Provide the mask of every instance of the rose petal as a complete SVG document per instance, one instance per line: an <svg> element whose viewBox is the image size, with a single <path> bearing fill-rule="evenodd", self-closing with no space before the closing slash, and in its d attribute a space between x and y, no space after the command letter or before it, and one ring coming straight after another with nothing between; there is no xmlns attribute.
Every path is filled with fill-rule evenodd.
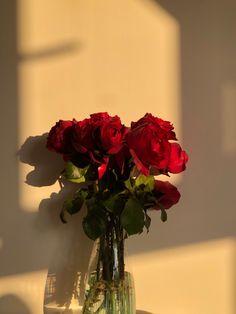
<svg viewBox="0 0 236 314"><path fill-rule="evenodd" d="M181 149L180 145L176 143L172 143L171 146L170 158L169 160L168 167L168 171L172 173L179 173L185 170L187 161L188 161L188 156L186 152Z"/></svg>
<svg viewBox="0 0 236 314"><path fill-rule="evenodd" d="M140 171L146 176L150 175L149 174L149 168L144 165L137 156L134 150L132 149L130 149L130 152L138 169Z"/></svg>
<svg viewBox="0 0 236 314"><path fill-rule="evenodd" d="M98 167L98 179L100 180L102 178L106 171L108 163L105 163L101 165Z"/></svg>

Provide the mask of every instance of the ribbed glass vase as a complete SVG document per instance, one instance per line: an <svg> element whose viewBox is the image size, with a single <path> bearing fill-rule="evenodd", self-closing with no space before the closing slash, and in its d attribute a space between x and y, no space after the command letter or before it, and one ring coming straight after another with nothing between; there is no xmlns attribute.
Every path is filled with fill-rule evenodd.
<svg viewBox="0 0 236 314"><path fill-rule="evenodd" d="M86 277L85 292L85 300L82 312L82 314L136 314L135 301L135 293L133 277L125 265L124 260L124 239L123 230L113 225L106 233L97 240L95 242L92 252L87 275Z"/></svg>

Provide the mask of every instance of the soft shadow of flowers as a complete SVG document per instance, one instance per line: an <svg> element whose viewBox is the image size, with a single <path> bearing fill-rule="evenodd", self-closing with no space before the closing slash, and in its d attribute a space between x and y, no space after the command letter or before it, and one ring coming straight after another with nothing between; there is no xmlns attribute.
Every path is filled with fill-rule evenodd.
<svg viewBox="0 0 236 314"><path fill-rule="evenodd" d="M47 134L45 134L38 136L34 136L28 137L20 149L19 152L20 161L26 164L28 164L34 167L34 170L28 173L26 177L26 183L32 186L48 186L54 184L56 181L60 172L62 171L64 162L60 156L47 150L46 146Z"/></svg>
<svg viewBox="0 0 236 314"><path fill-rule="evenodd" d="M58 305L68 305L69 304L75 289L75 282L79 279L79 285L77 285L79 291L80 303L83 303L84 279L92 246L92 242L84 234L82 227L83 208L78 214L68 218L68 224L62 224L60 220L59 215L64 202L68 198L78 189L78 185L68 182L63 182L59 193L53 193L47 198L42 200L39 206L39 211L37 216L36 225L40 233L45 234L47 231L50 237L55 237L56 243L55 250L52 255L53 256L48 269L48 279L53 277L54 289L53 302ZM24 143L19 151L19 155L20 161L35 168L26 175L26 183L32 186L39 187L48 186L53 184L57 181L60 174L64 167L64 162L60 156L47 150L46 145L47 133L39 136L29 137ZM49 301L52 302L52 297Z"/></svg>

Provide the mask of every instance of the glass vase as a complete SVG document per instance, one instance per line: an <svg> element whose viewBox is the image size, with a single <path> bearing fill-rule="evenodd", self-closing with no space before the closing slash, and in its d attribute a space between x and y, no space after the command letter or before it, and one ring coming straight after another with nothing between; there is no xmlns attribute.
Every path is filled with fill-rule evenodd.
<svg viewBox="0 0 236 314"><path fill-rule="evenodd" d="M57 244L54 249L50 263L47 277L45 285L44 306L43 314L81 314L84 301L85 287L84 285L89 261L91 256L92 244L91 242L84 233L82 229L80 220L73 219L70 224L64 225L57 239Z"/></svg>
<svg viewBox="0 0 236 314"><path fill-rule="evenodd" d="M94 248L93 248L89 264L88 272L85 280L85 299L82 314L136 314L135 301L135 295L134 282L132 274L125 265L124 260L124 233L122 229L116 228L116 226L112 226L105 234L95 241Z"/></svg>

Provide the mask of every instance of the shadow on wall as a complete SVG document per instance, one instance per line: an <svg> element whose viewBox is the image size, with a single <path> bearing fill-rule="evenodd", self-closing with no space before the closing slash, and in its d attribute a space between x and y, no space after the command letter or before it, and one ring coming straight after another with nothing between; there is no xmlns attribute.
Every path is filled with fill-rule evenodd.
<svg viewBox="0 0 236 314"><path fill-rule="evenodd" d="M83 285L85 272L86 272L91 249L91 241L85 236L81 227L81 215L77 215L71 218L68 225L62 225L58 218L59 214L59 210L62 206L63 201L71 194L73 194L74 190L78 186L65 181L65 184L59 193L53 193L49 199L42 200L39 207L39 213L37 219L37 224L41 231L47 231L47 229L64 227L64 229L60 234L60 238L49 267L48 278L56 281L53 290L55 289L54 297L57 304L62 306L66 304L74 292L75 283L79 276L80 304L83 304L84 287ZM46 149L46 134L39 136L29 137L22 146L19 152L20 161L28 164L34 167L34 170L29 173L26 178L26 183L37 187L54 184L57 179L58 175L63 168L63 162L60 155L53 154ZM149 312L137 309L136 314L154 314Z"/></svg>
<svg viewBox="0 0 236 314"><path fill-rule="evenodd" d="M49 273L55 274L57 278L57 299L62 304L65 288L70 294L70 288L74 279L75 272L81 272L81 283L83 279L83 275L87 268L92 242L85 238L82 228L80 215L70 223L63 225L59 219L59 212L64 200L72 192L70 187L66 186L59 194L53 193L49 198L42 201L38 212L26 211L19 206L19 200L18 159L36 168L27 175L26 183L35 186L47 186L54 183L62 166L61 161L46 150L45 145L45 135L27 139L17 154L18 140L18 67L20 58L29 59L52 57L54 53L66 53L78 48L70 44L44 52L28 56L19 56L17 46L17 1L2 0L1 4L0 17L0 81L1 91L0 95L1 117L0 129L1 133L1 148L4 153L0 155L0 160L2 167L1 174L3 179L0 183L1 199L0 222L0 276L4 277L9 275L20 274L49 268ZM15 297L11 295L0 298L0 314L30 314L27 308ZM74 255L69 264L64 256ZM79 254L73 255L74 250Z"/></svg>
<svg viewBox="0 0 236 314"><path fill-rule="evenodd" d="M13 295L6 295L0 298L0 313L3 314L31 314L31 313L27 306L17 297Z"/></svg>
<svg viewBox="0 0 236 314"><path fill-rule="evenodd" d="M80 214L68 218L68 224L63 225L59 218L59 214L62 208L64 200L73 195L78 186L75 184L65 181L59 193L52 193L50 198L42 200L39 206L39 210L36 225L41 233L52 230L57 230L58 241L52 259L49 263L48 279L53 281L55 291L54 295L56 303L62 306L68 303L78 286L80 300L80 304L83 304L84 286L84 280L93 243L85 235L82 228L82 222L83 208ZM22 146L19 152L20 161L28 164L34 167L34 170L29 173L26 178L26 183L38 187L50 185L54 184L63 169L63 161L61 156L52 153L46 149L46 134L39 136L29 137Z"/></svg>
<svg viewBox="0 0 236 314"><path fill-rule="evenodd" d="M3 0L1 4L0 17L0 81L1 91L0 95L1 117L0 129L1 133L1 148L4 153L0 155L0 160L2 167L1 173L3 179L0 184L1 198L0 225L0 276L29 272L50 267L50 263L55 265L55 260L51 261L52 256L55 257L68 251L78 242L84 243L83 256L77 263L79 269L85 269L90 251L91 244L84 236L81 229L77 228L74 221L64 227L59 220L58 214L64 200L64 196L68 198L70 188L65 187L59 194L53 193L50 198L42 201L39 208L39 212L25 211L19 205L18 159L35 167L33 171L29 173L26 179L26 183L35 186L47 186L53 184L61 168L61 161L47 151L45 147L45 136L30 138L24 143L17 156L18 136L18 66L18 62L22 60L52 57L57 54L62 55L78 48L75 44L69 43L30 55L19 55L17 43L17 1Z"/></svg>
<svg viewBox="0 0 236 314"><path fill-rule="evenodd" d="M190 160L180 188L183 197L179 205L170 213L168 227L158 226L158 237L161 241L149 243L147 249L163 248L236 235L235 186L236 169L235 165L236 149L229 151L224 150L225 141L230 141L235 149L236 132L234 119L226 117L236 117L236 43L235 39L236 19L236 2L231 0L222 1L218 0L196 1L149 0L155 10L155 4L160 5L169 13L174 16L180 25L181 41L180 47L182 112L184 147L189 154ZM231 106L227 106L223 98L223 92L227 87L231 88ZM225 138L223 134L229 134L230 138Z"/></svg>

